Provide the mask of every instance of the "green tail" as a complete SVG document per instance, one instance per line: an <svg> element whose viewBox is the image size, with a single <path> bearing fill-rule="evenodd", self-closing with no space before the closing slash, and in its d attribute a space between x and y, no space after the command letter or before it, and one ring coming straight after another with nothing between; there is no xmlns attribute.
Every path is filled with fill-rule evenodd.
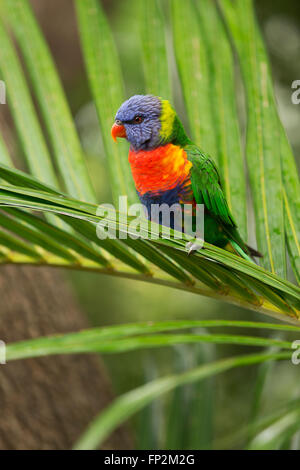
<svg viewBox="0 0 300 470"><path fill-rule="evenodd" d="M244 251L235 241L231 240L230 241L230 242L232 246L241 257L255 264L255 263L251 257L247 254Z"/></svg>

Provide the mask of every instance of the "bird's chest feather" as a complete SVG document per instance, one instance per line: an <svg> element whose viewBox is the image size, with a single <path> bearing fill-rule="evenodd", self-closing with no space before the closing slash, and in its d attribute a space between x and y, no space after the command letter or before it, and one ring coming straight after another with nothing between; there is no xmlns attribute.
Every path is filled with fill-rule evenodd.
<svg viewBox="0 0 300 470"><path fill-rule="evenodd" d="M152 204L160 204L165 203L169 205L176 203L187 203L192 202L193 198L190 179L190 172L192 165L188 159L185 151L179 147L172 144L167 144L156 149L145 151L129 151L129 160L136 189L142 203L148 206Z"/></svg>

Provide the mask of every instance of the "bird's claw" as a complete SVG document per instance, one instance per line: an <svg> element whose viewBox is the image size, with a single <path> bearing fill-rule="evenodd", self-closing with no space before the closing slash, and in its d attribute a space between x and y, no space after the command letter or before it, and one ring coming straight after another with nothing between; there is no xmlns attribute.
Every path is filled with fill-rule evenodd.
<svg viewBox="0 0 300 470"><path fill-rule="evenodd" d="M203 249L203 245L204 241L201 239L195 239L195 240L188 242L185 247L187 251L188 256L192 254L194 252L199 251L197 250Z"/></svg>

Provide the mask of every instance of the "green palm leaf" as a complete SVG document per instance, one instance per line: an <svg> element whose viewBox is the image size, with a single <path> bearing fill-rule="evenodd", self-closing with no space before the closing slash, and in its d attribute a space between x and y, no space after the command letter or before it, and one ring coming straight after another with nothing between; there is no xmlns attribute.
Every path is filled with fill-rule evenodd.
<svg viewBox="0 0 300 470"><path fill-rule="evenodd" d="M258 247L264 255L263 263L266 269L276 272L282 277L286 277L285 243L284 228L284 206L282 186L283 184L281 170L281 142L280 131L271 78L269 62L264 47L255 19L251 0L239 2L234 6L232 2L226 0L220 4L238 52L247 94L247 115L248 119L247 134L247 157L256 218L256 227Z"/></svg>
<svg viewBox="0 0 300 470"><path fill-rule="evenodd" d="M56 70L49 49L36 21L27 0L16 0L12 3L4 0L1 5L3 16L13 29L23 54L40 107L50 137L55 158L65 185L70 194L88 200L95 201L95 195L90 182L80 144L72 117Z"/></svg>
<svg viewBox="0 0 300 470"><path fill-rule="evenodd" d="M199 33L199 24L196 7L194 1L183 2L180 0L175 0L171 1L172 11L173 38L176 58L179 74L181 81L190 124L191 136L195 142L215 159L217 158L216 143L216 132L213 119L210 86L210 66L208 58L208 50L207 45L203 38Z"/></svg>
<svg viewBox="0 0 300 470"><path fill-rule="evenodd" d="M98 252L92 247L91 242L95 242L115 257L141 272L151 272L141 260L140 255L160 268L151 273L160 276L163 270L189 289L199 281L220 295L226 294L228 299L246 302L256 308L270 303L278 309L297 317L298 291L289 283L216 247L206 245L204 253L199 253L188 260L184 254L185 241L159 239L150 242L143 240L106 241L98 242L91 233L97 221L96 206L71 199L20 171L1 167L1 176L15 188L1 188L2 204L55 213L72 225L82 236L77 237L55 229L51 224L47 225L47 246L50 251L62 241L69 245L67 251L81 245L81 256L81 261L96 261L95 257ZM12 9L10 2L3 2L3 11L8 13L6 20L12 26L17 38L22 42L21 46L32 80L55 149L63 139L60 124L64 120L67 138L60 150L68 160L67 166L61 165L61 174L67 187L72 188L71 193L91 194L86 198L92 200L91 188L82 172L82 154L58 77L44 40L27 3L16 0L16 8ZM112 110L122 98L122 80L116 55L111 59L108 52L114 46L103 12L94 0L88 0L90 9L83 7L83 1L77 4L79 22L91 85L98 104L99 115L105 107L104 130L106 135ZM195 47L194 56L201 73L202 67L209 77L215 69L215 89L223 87L233 97L230 71L231 55L220 20L212 7L197 12L192 2L187 2L188 13L185 18L186 30ZM53 170L38 122L33 110L26 83L11 43L2 27L0 31L7 46L2 62L7 78L18 75L20 80L17 92L11 90L12 100L24 98L25 107L15 110L15 122L24 143L24 149L36 175L41 176L45 171L45 180ZM41 233L46 227L41 219L29 215L24 219L26 212L15 212L2 216L3 225L13 233L19 231L26 241L43 243ZM165 42L161 30L163 26L162 16L158 16L158 34L154 42L149 41L150 25L159 10L159 4L147 5L145 19L144 50L150 54L166 58ZM204 25L215 24L224 39L224 54L227 58L228 76L221 77L217 69L217 62L212 55L209 60L207 49L213 51L212 38L207 38L208 30ZM288 214L287 234L293 262L297 263L294 251L297 241L294 220L295 206L289 202L286 191ZM236 121L234 102L222 102L223 91L215 105L215 110L220 107ZM182 12L179 2L174 2L173 14L175 49L184 46L177 44L178 30L176 25ZM91 31L98 32L102 27L105 41L102 47L93 46ZM105 104L99 101L105 87L109 88L113 81L117 90ZM206 109L209 95L207 85L203 83L203 89L199 95L198 107ZM179 69L183 75L187 73L190 59L178 51ZM95 80L99 58L106 68L105 81ZM22 129L22 120L26 114L32 121L29 128L32 133L31 140ZM289 153L284 168L285 179L291 176L293 163ZM38 83L37 77L45 68L51 70L43 84ZM162 88L167 89L166 69L164 73L157 71ZM10 161L5 147L1 143L1 153L6 164ZM124 183L128 169L117 177ZM52 109L45 97L49 92L52 97ZM223 135L218 142L227 138L229 131L223 130ZM102 250L99 254L100 265L105 259ZM189 94L191 89L183 81L184 90ZM57 184L54 176L49 179L52 186ZM208 131L199 129L198 133L206 136ZM232 12L229 5L225 13L230 16ZM226 182L228 188L232 186L230 177ZM231 140L239 141L238 132ZM269 118L265 115L266 126L270 125ZM39 55L43 56L41 62L34 59ZM191 103L192 97L187 94L187 102ZM203 58L195 58L200 50ZM89 236L81 239L87 229ZM44 148L45 156L38 160ZM73 169L70 174L67 169L71 164ZM112 169L116 168L117 163L112 162ZM145 63L150 64L145 53ZM210 259L219 262L211 264ZM123 227L125 233L129 227Z"/></svg>
<svg viewBox="0 0 300 470"><path fill-rule="evenodd" d="M298 318L299 300L299 289L291 283L284 281L259 267L219 248L206 244L205 249L195 255L195 258L218 261L237 274L251 276L251 283L255 282L256 290L260 288L266 292L266 285L268 285L269 299L275 307L274 314L278 308L292 317ZM96 215L97 206L61 196L35 190L1 185L0 190L0 204L13 205L33 210L48 211L94 224L94 230L101 217ZM168 246L168 258L173 252L178 265L178 261L184 269L189 269L189 265L186 261L185 244L188 240L158 238L149 242L141 239L136 242L137 246L152 244L159 247L163 251L162 246ZM269 309L268 302L260 299L259 303L264 303L263 307L257 305L254 297L252 305L247 298L248 307L264 310L265 305ZM116 222L119 233L127 234L130 230L130 225ZM5 167L3 174L0 166L0 176L4 177L10 171ZM144 230L144 236L150 239L151 235L149 228ZM110 246L116 247L115 240L110 240ZM181 288L192 289L187 284L183 284ZM148 257L146 247L143 254ZM107 249L104 241L103 248ZM248 282L247 289L251 289ZM234 293L230 292L230 298ZM241 289L240 294L244 294ZM237 297L236 301L241 300ZM94 240L97 240L96 234ZM102 241L98 240L100 245ZM212 261L212 269L214 269Z"/></svg>
<svg viewBox="0 0 300 470"><path fill-rule="evenodd" d="M209 91L211 98L213 110L213 125L216 129L217 155L221 177L229 206L237 221L240 232L243 238L247 241L247 214L246 191L246 180L244 176L244 162L242 150L235 92L234 60L230 44L222 21L215 7L215 3L208 0L197 2L199 14L199 33L207 46L210 63L210 84Z"/></svg>
<svg viewBox="0 0 300 470"><path fill-rule="evenodd" d="M58 185L47 147L35 112L34 107L18 58L11 41L0 21L0 40L2 45L0 53L0 69L7 85L8 98L9 104L13 114L15 123L30 170L35 176L41 180L54 186ZM26 115L26 120L23 119Z"/></svg>
<svg viewBox="0 0 300 470"><path fill-rule="evenodd" d="M103 139L107 155L110 172L110 178L113 195L115 202L117 203L119 195L127 195L130 203L137 202L137 197L134 188L128 164L124 156L126 152L124 144L120 143L116 146L111 145L110 129L112 125L116 112L124 98L123 82L122 78L116 49L112 35L105 16L102 10L100 3L96 0L75 1L82 47L90 86L94 99L102 131Z"/></svg>
<svg viewBox="0 0 300 470"><path fill-rule="evenodd" d="M155 380L127 393L120 397L93 421L77 443L75 444L74 449L79 450L97 448L111 432L132 415L150 403L156 398L175 389L176 387L202 380L208 377L224 372L233 368L255 364L274 359L287 359L289 353L279 353L275 354L257 354L242 356L221 360L198 367L181 374L170 376Z"/></svg>
<svg viewBox="0 0 300 470"><path fill-rule="evenodd" d="M170 80L168 66L168 57L166 43L166 34L164 17L161 10L161 6L157 0L146 0L140 3L140 19L139 23L140 31L140 35L142 42L142 54L147 93L150 93L168 99L172 99Z"/></svg>

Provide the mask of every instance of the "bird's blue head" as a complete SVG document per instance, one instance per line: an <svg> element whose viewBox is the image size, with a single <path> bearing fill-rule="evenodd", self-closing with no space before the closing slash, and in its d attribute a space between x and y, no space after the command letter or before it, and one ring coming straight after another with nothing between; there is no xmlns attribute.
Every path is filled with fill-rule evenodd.
<svg viewBox="0 0 300 470"><path fill-rule="evenodd" d="M124 137L130 142L131 146L135 151L140 150L150 150L155 148L170 141L173 131L176 114L168 101L152 95L134 95L122 104L116 114L115 123L112 128L112 136L115 141L117 137Z"/></svg>

